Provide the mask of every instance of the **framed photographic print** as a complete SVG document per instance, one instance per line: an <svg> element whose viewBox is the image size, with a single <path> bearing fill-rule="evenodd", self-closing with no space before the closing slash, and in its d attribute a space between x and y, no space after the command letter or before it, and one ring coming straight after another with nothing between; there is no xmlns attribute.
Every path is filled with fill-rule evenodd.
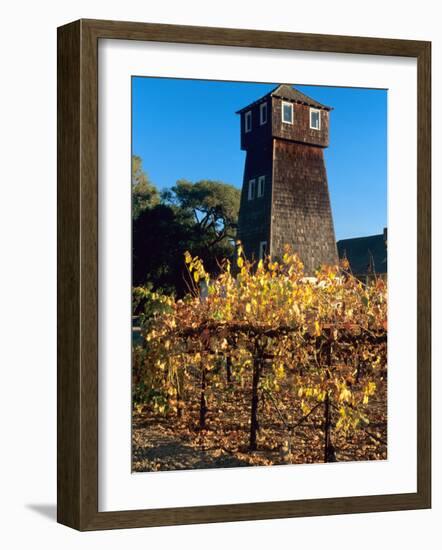
<svg viewBox="0 0 442 550"><path fill-rule="evenodd" d="M58 30L58 521L80 530L88 530L428 508L431 504L430 397L430 42L87 20L79 20Z"/></svg>

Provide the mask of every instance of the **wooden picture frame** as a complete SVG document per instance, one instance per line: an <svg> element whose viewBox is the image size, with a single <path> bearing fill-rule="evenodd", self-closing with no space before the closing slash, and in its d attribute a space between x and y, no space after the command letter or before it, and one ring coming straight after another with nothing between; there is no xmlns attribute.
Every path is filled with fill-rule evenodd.
<svg viewBox="0 0 442 550"><path fill-rule="evenodd" d="M430 266L431 100L431 46L430 42L216 28L94 20L80 20L58 28L58 462L58 522L79 530L91 530L294 517L429 508L431 504L430 300L431 296ZM107 512L98 512L98 180L98 43L99 39L114 39L244 47L409 57L418 59L418 132L417 263L418 267L417 342L417 493L412 493L207 506Z"/></svg>

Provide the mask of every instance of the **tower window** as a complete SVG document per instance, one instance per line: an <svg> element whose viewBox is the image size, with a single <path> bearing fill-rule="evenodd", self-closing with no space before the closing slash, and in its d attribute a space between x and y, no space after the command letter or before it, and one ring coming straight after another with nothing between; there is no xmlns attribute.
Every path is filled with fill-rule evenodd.
<svg viewBox="0 0 442 550"><path fill-rule="evenodd" d="M259 258L260 260L264 259L267 255L267 241L261 241L259 245Z"/></svg>
<svg viewBox="0 0 442 550"><path fill-rule="evenodd" d="M256 181L257 180L253 179L249 181L248 190L248 200L253 200L255 197L255 191Z"/></svg>
<svg viewBox="0 0 442 550"><path fill-rule="evenodd" d="M310 127L311 129L320 130L321 124L321 113L319 109L315 109L311 108L310 111Z"/></svg>
<svg viewBox="0 0 442 550"><path fill-rule="evenodd" d="M267 123L267 102L265 102L260 104L260 125Z"/></svg>
<svg viewBox="0 0 442 550"><path fill-rule="evenodd" d="M265 181L265 176L260 176L258 179L257 197L261 197L264 195Z"/></svg>
<svg viewBox="0 0 442 550"><path fill-rule="evenodd" d="M251 131L252 129L252 113L251 111L247 111L245 114L245 131L246 133Z"/></svg>
<svg viewBox="0 0 442 550"><path fill-rule="evenodd" d="M293 104L291 103L286 102L282 102L282 122L285 123L289 124L293 124Z"/></svg>

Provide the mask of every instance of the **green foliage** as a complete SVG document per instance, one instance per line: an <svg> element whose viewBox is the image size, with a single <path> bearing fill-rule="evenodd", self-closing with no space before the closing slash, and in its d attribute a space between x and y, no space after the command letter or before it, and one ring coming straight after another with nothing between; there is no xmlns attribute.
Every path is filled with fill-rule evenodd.
<svg viewBox="0 0 442 550"><path fill-rule="evenodd" d="M201 237L210 248L224 239L235 239L240 199L240 191L232 185L217 181L203 180L193 183L186 180L179 180L175 186L163 193L163 199L167 202L175 205L184 210L193 214L195 223L198 228Z"/></svg>
<svg viewBox="0 0 442 550"><path fill-rule="evenodd" d="M191 247L194 240L193 220L182 211L163 204L160 204L152 208L145 210L133 223L133 284L137 286L143 285L147 282L152 284L156 291L160 289L168 293L182 295L186 290L184 279L185 273L183 267L182 256L185 250Z"/></svg>
<svg viewBox="0 0 442 550"><path fill-rule="evenodd" d="M147 206L139 209L141 199L134 197L134 208L138 213L133 220L133 285L138 286L150 283L155 290L160 290L181 297L188 291L188 273L182 261L184 251L189 251L203 260L207 269L216 274L219 270L220 263L234 252L233 240L235 236L240 196L239 190L230 185L214 181L201 181L194 184L180 179L170 190L163 191L160 203L156 194L146 202ZM144 185L142 177L136 187Z"/></svg>
<svg viewBox="0 0 442 550"><path fill-rule="evenodd" d="M172 312L173 297L165 295L162 291L154 292L152 284L148 284L143 287L134 287L132 291L133 310L138 314L140 325L145 329L149 328L153 324L154 324L158 316Z"/></svg>
<svg viewBox="0 0 442 550"><path fill-rule="evenodd" d="M134 220L138 218L145 210L159 204L160 200L160 196L158 191L154 185L150 181L142 166L142 160L139 156L133 155L132 158L132 215Z"/></svg>

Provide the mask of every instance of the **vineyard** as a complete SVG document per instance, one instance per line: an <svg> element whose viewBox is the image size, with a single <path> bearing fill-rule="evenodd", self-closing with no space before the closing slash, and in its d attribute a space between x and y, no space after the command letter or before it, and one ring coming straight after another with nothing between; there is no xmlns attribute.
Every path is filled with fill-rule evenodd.
<svg viewBox="0 0 442 550"><path fill-rule="evenodd" d="M346 260L340 266L322 267L314 278L305 276L301 260L288 249L279 263L270 259L253 264L246 260L238 243L236 262L224 261L217 276L212 278L199 258L186 253L184 260L188 271L188 292L182 300L152 290L149 286L133 289L134 308L139 314L144 343L133 348L133 470L138 471L383 459L387 458L387 282L377 278L366 285L351 275Z"/></svg>

